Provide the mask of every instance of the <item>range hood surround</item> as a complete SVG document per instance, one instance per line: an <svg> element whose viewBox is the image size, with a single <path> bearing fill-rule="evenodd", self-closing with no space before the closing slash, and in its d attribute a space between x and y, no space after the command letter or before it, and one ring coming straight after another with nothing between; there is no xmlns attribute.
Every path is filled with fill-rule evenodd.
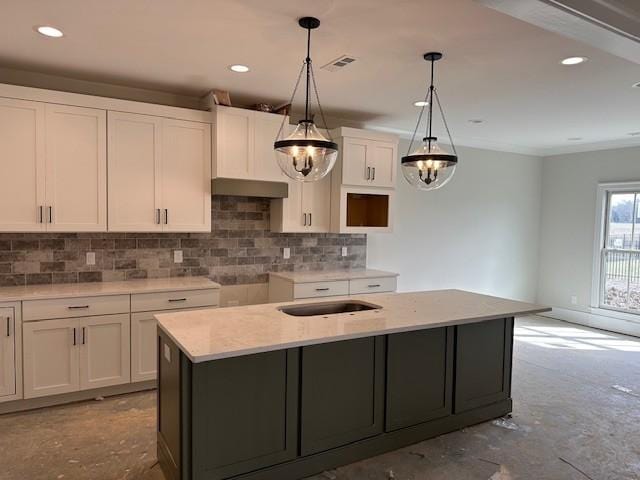
<svg viewBox="0 0 640 480"><path fill-rule="evenodd" d="M288 198L288 184L285 182L278 182L255 180L236 179L228 178L215 178L211 180L212 191L212 195L219 195L268 198Z"/></svg>

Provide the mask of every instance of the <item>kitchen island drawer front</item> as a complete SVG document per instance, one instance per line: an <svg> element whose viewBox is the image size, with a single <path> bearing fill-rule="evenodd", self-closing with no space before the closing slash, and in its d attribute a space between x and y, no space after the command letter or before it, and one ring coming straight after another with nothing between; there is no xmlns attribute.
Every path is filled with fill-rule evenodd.
<svg viewBox="0 0 640 480"><path fill-rule="evenodd" d="M302 283L294 285L294 298L296 299L320 297L349 295L349 280L343 281L316 282L310 283Z"/></svg>
<svg viewBox="0 0 640 480"><path fill-rule="evenodd" d="M129 295L112 295L108 296L85 297L39 300L31 300L23 302L23 321L43 320L47 319L70 318L124 313L128 313L130 308L130 299Z"/></svg>
<svg viewBox="0 0 640 480"><path fill-rule="evenodd" d="M351 295L371 293L392 292L396 290L397 286L397 281L396 277L382 277L378 278L372 278L354 279L350 280L349 292Z"/></svg>
<svg viewBox="0 0 640 480"><path fill-rule="evenodd" d="M137 294L131 295L131 312L141 312L161 310L186 309L211 306L218 306L219 302L219 289L203 289L201 290L193 290L155 293Z"/></svg>
<svg viewBox="0 0 640 480"><path fill-rule="evenodd" d="M301 417L300 422L301 454L305 456L328 450L376 435L383 432L384 412L384 387L385 337L369 337L360 339L342 341L319 345L314 345L302 348L301 375Z"/></svg>

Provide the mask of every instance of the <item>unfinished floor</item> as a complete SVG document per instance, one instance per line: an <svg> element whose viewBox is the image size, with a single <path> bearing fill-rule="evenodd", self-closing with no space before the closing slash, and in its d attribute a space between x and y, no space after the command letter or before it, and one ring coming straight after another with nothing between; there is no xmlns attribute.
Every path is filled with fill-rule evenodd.
<svg viewBox="0 0 640 480"><path fill-rule="evenodd" d="M513 479L558 480L640 479L640 339L607 333L540 317L517 319L513 382L514 413L512 419L485 423L315 476L313 480L376 480L509 480ZM0 480L48 480L52 479L105 480L125 479L164 480L155 457L155 392L135 394L0 417Z"/></svg>

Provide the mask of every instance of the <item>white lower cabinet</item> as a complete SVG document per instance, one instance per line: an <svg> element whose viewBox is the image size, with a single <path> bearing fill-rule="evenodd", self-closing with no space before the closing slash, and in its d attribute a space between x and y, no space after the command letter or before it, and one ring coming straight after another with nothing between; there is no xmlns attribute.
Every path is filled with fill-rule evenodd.
<svg viewBox="0 0 640 480"><path fill-rule="evenodd" d="M160 312L142 312L138 313L133 313L131 317L131 381L136 382L150 380L155 380L157 376L157 322L154 317L155 314Z"/></svg>
<svg viewBox="0 0 640 480"><path fill-rule="evenodd" d="M16 378L17 365L16 348L16 322L13 308L0 308L0 398L10 396L16 395L17 391Z"/></svg>
<svg viewBox="0 0 640 480"><path fill-rule="evenodd" d="M78 391L80 387L79 353L78 342L78 319L61 319L23 323L24 382L24 398L32 398Z"/></svg>
<svg viewBox="0 0 640 480"><path fill-rule="evenodd" d="M84 390L121 384L130 382L130 314L106 315L105 316L89 317L79 320L80 336L80 389Z"/></svg>
<svg viewBox="0 0 640 480"><path fill-rule="evenodd" d="M33 398L128 383L130 378L129 314L117 314L100 316L36 321L23 323L24 374L24 398Z"/></svg>

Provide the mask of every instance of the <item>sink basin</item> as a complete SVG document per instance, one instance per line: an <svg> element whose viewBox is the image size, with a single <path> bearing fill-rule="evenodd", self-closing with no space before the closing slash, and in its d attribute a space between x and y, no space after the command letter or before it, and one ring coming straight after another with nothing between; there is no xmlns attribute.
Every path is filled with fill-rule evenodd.
<svg viewBox="0 0 640 480"><path fill-rule="evenodd" d="M371 310L382 309L377 305L359 301L339 301L333 302L306 304L281 307L278 309L288 315L301 317L310 316L317 316L358 312Z"/></svg>

